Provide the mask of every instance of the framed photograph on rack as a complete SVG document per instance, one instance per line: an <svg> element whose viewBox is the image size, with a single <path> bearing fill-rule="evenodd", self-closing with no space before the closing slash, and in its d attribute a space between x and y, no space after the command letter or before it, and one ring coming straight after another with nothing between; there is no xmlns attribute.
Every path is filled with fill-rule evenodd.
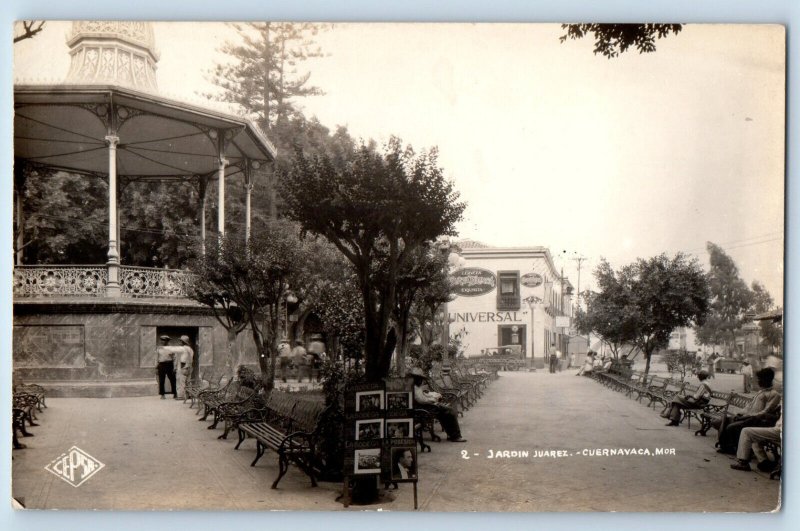
<svg viewBox="0 0 800 531"><path fill-rule="evenodd" d="M384 393L381 391L364 391L356 393L356 412L361 412L380 411L384 409Z"/></svg>
<svg viewBox="0 0 800 531"><path fill-rule="evenodd" d="M379 474L381 471L381 448L375 448L373 449L359 449L355 450L354 469L354 474Z"/></svg>
<svg viewBox="0 0 800 531"><path fill-rule="evenodd" d="M417 460L416 447L410 446L404 446L400 447L393 447L391 450L391 460L392 466L391 479L394 481L413 480L417 480Z"/></svg>
<svg viewBox="0 0 800 531"><path fill-rule="evenodd" d="M384 435L383 426L383 419L368 419L366 420L362 420L356 421L356 435L355 440L359 441L370 440L378 440L382 439Z"/></svg>
<svg viewBox="0 0 800 531"><path fill-rule="evenodd" d="M386 392L386 409L390 410L412 409L412 396L411 392Z"/></svg>
<svg viewBox="0 0 800 531"><path fill-rule="evenodd" d="M413 419L386 419L386 436L391 439L413 438Z"/></svg>

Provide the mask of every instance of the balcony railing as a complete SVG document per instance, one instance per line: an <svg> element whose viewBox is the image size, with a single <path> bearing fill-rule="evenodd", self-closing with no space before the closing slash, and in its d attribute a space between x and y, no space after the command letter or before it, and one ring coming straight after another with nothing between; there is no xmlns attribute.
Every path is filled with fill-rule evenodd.
<svg viewBox="0 0 800 531"><path fill-rule="evenodd" d="M108 265L49 265L47 266L15 266L14 271L14 298L33 297L105 297L108 280ZM119 266L120 296L142 298L186 298L193 275L187 271L126 266Z"/></svg>
<svg viewBox="0 0 800 531"><path fill-rule="evenodd" d="M497 310L511 311L515 311L520 309L521 305L521 300L519 295L499 295L497 301Z"/></svg>

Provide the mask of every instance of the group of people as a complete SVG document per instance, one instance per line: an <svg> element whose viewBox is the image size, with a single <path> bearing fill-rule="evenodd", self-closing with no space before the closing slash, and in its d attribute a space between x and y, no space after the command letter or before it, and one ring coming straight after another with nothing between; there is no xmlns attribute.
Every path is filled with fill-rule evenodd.
<svg viewBox="0 0 800 531"><path fill-rule="evenodd" d="M585 361L576 375L577 376L586 376L590 375L594 372L607 371L611 368L614 359L610 356L602 356L595 352L589 349Z"/></svg>
<svg viewBox="0 0 800 531"><path fill-rule="evenodd" d="M774 470L779 464L769 457L763 447L768 443L780 446L781 442L782 418L781 408L782 400L781 393L774 388L775 372L770 366L758 371L755 375L759 389L751 401L749 407L746 411L732 415L724 415L711 423L718 433L717 452L736 456L737 460L730 467L736 470L752 471L750 463L754 455L757 459L756 468L766 472ZM675 397L661 412L662 417L669 419L668 426L678 426L683 412L688 409L701 409L710 402L711 390L707 382L711 374L707 370L701 369L696 374L700 382L696 392L691 395Z"/></svg>
<svg viewBox="0 0 800 531"><path fill-rule="evenodd" d="M316 344L323 345L315 341L307 351L302 340L296 340L294 349L288 341L283 341L279 347L278 354L280 372L280 376L283 382L287 382L287 377L293 365L296 369L298 382L302 382L304 377L307 377L310 383L315 375L316 381L320 382L320 369L327 358L324 347L320 347Z"/></svg>
<svg viewBox="0 0 800 531"><path fill-rule="evenodd" d="M160 398L165 399L166 392L165 388L166 380L169 380L174 400L181 400L185 399L186 384L191 374L194 355L189 336L185 335L180 336L179 340L181 344L173 346L169 345L172 338L168 335L163 335L159 338L161 344L156 348L157 364L157 373Z"/></svg>

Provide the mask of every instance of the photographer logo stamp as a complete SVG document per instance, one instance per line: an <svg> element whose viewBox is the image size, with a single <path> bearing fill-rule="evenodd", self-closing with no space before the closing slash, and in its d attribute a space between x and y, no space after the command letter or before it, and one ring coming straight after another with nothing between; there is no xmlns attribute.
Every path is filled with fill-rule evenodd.
<svg viewBox="0 0 800 531"><path fill-rule="evenodd" d="M76 446L75 445L48 464L45 469L75 487L78 487L94 475L105 466L104 464Z"/></svg>

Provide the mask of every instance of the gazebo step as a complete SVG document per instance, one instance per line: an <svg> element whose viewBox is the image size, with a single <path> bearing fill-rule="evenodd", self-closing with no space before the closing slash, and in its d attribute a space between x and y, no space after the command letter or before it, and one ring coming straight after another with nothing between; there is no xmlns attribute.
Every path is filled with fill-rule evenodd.
<svg viewBox="0 0 800 531"><path fill-rule="evenodd" d="M35 383L44 387L47 397L76 397L99 398L146 396L154 396L158 394L158 387L155 377L143 379L92 381L79 380L71 381L60 381L44 380L36 381L30 380L25 383Z"/></svg>

